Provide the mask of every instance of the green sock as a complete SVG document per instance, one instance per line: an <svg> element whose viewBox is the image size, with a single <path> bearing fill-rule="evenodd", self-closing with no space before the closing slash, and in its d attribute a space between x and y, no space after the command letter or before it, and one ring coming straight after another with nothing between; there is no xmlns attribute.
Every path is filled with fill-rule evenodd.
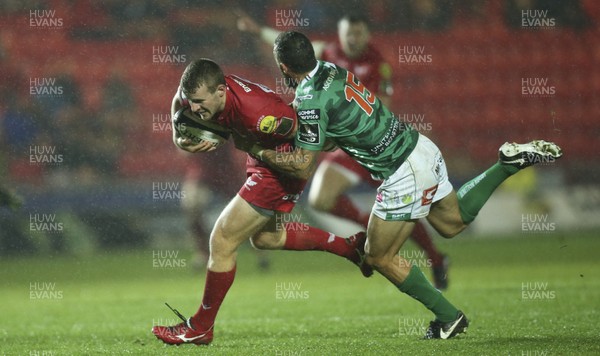
<svg viewBox="0 0 600 356"><path fill-rule="evenodd" d="M442 322L449 322L455 320L459 310L451 304L442 294L441 292L433 287L419 268L413 265L405 281L398 285L396 285L399 290L417 300L434 313L437 319Z"/></svg>
<svg viewBox="0 0 600 356"><path fill-rule="evenodd" d="M498 162L481 174L465 184L459 189L457 193L460 212L463 222L467 224L473 221L483 206L497 187L505 180L512 175L519 171L519 168L502 164Z"/></svg>

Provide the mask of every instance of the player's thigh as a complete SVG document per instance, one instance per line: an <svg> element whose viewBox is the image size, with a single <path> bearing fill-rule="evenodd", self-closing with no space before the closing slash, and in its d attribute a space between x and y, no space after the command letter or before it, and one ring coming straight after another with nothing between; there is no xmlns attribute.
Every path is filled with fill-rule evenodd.
<svg viewBox="0 0 600 356"><path fill-rule="evenodd" d="M251 242L254 247L258 249L282 249L286 232L282 216L285 213L275 212L275 215L270 218L256 234L251 237Z"/></svg>
<svg viewBox="0 0 600 356"><path fill-rule="evenodd" d="M332 209L338 197L352 187L360 182L360 178L345 169L337 164L329 161L324 161L318 167L313 177L308 197L309 203L315 209L328 211Z"/></svg>
<svg viewBox="0 0 600 356"><path fill-rule="evenodd" d="M372 213L367 230L367 241L365 246L365 250L368 258L375 260L385 258L392 258L396 255L411 233L414 227L414 221L406 220L407 221L397 220L384 220Z"/></svg>
<svg viewBox="0 0 600 356"><path fill-rule="evenodd" d="M466 226L462 220L460 213L457 195L453 189L452 192L440 200L433 203L431 207L430 212L427 219L434 229L440 233L443 237L452 237L464 229Z"/></svg>
<svg viewBox="0 0 600 356"><path fill-rule="evenodd" d="M211 234L211 253L214 248L225 247L229 249L236 248L243 242L260 231L271 218L260 213L247 202L238 195L236 195L223 210L217 220Z"/></svg>

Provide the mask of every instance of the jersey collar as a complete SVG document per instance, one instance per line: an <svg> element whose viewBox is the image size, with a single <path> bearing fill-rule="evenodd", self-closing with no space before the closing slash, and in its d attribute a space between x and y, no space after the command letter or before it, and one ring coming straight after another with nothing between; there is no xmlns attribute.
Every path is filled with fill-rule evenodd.
<svg viewBox="0 0 600 356"><path fill-rule="evenodd" d="M304 82L311 80L318 70L320 65L320 61L317 60L317 62L315 66L303 79L300 83L300 85L304 84Z"/></svg>

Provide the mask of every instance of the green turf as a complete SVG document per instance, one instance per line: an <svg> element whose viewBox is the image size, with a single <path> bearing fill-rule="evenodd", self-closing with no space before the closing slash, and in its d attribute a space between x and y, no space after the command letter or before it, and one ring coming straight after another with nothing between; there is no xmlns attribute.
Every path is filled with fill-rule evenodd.
<svg viewBox="0 0 600 356"><path fill-rule="evenodd" d="M186 345L180 347L166 346L156 340L149 332L153 323L177 323L176 317L162 304L167 301L186 315L193 313L200 301L204 275L189 268L189 253L180 252L188 268L153 268L152 251L102 254L85 259L60 257L5 259L1 261L0 353L8 355L121 354L155 355L172 354L263 355L509 355L563 355L600 354L599 332L596 328L600 301L599 259L600 239L594 234L567 236L555 233L547 235L527 235L501 239L459 238L449 241L439 239L441 248L452 255L451 284L447 297L466 313L472 322L467 334L452 340L421 340L423 329L432 315L417 303L399 292L379 275L365 280L350 263L336 257L317 252L270 252L272 270L265 274L257 269L255 256L246 248L240 254L237 278L224 303L217 320L215 340L210 347ZM31 283L38 283L50 293L48 283L55 283L50 299L31 299ZM276 286L296 287L299 297L294 300L277 299ZM523 299L523 284L538 287L530 294L537 299Z"/></svg>

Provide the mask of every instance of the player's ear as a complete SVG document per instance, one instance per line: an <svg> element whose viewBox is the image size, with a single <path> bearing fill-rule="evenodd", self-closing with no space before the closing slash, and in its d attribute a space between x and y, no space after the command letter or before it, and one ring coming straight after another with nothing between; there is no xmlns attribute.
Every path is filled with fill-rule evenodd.
<svg viewBox="0 0 600 356"><path fill-rule="evenodd" d="M291 75L291 74L288 67L284 64L283 63L279 63L279 66L282 73L287 75Z"/></svg>
<svg viewBox="0 0 600 356"><path fill-rule="evenodd" d="M217 94L221 97L224 95L225 95L226 90L226 86L223 84L219 84L216 89Z"/></svg>

